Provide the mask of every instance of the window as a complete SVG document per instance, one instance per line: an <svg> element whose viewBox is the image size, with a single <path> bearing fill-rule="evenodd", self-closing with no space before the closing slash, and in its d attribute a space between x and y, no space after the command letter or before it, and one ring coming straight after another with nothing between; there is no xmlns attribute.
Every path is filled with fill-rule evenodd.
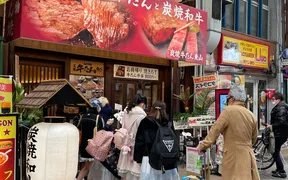
<svg viewBox="0 0 288 180"><path fill-rule="evenodd" d="M240 1L239 17L239 31L245 33L247 32L247 2L243 0Z"/></svg>
<svg viewBox="0 0 288 180"><path fill-rule="evenodd" d="M253 3L252 8L252 12L251 17L252 15L251 19L252 23L251 24L251 35L257 36L258 28L258 3L257 5Z"/></svg>
<svg viewBox="0 0 288 180"><path fill-rule="evenodd" d="M230 5L226 5L226 12L225 16L226 24L226 28L229 29L234 30L234 4L228 4Z"/></svg>
<svg viewBox="0 0 288 180"><path fill-rule="evenodd" d="M221 20L221 5L222 7L221 1L217 0L212 0L212 18L214 19Z"/></svg>
<svg viewBox="0 0 288 180"><path fill-rule="evenodd" d="M263 8L262 11L262 38L268 39L268 10L267 10Z"/></svg>
<svg viewBox="0 0 288 180"><path fill-rule="evenodd" d="M27 93L31 92L33 89L37 87L39 83L43 80L51 80L60 79L64 77L63 71L64 69L64 64L56 62L52 62L40 61L39 63L35 63L34 59L29 59L27 60L20 60L19 69L18 74L19 72L19 79L24 88Z"/></svg>
<svg viewBox="0 0 288 180"><path fill-rule="evenodd" d="M268 25L269 16L268 5L268 0L254 0L250 1L246 0L240 0L238 1L234 1L234 3L230 4L223 4L223 12L222 19L224 20L222 24L223 27L229 29L233 30L237 30L240 32L244 33L248 33L254 36L262 37L263 38L268 39L269 28ZM239 2L239 4L235 3L235 2ZM263 3L264 4L259 4L259 3ZM235 28L238 27L238 29Z"/></svg>

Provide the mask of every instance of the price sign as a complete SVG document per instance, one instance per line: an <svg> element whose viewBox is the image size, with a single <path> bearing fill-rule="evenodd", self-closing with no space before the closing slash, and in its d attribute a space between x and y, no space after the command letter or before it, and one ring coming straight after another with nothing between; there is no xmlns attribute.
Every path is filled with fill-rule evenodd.
<svg viewBox="0 0 288 180"><path fill-rule="evenodd" d="M6 116L0 116L0 179L3 180L14 180L16 175L15 170L16 165L15 161L16 149L16 133L17 117L14 115L8 115Z"/></svg>

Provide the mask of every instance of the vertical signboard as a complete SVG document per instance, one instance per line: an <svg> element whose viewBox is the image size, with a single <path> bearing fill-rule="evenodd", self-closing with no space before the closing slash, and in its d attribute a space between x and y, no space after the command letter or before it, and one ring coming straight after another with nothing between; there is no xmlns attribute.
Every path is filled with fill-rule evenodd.
<svg viewBox="0 0 288 180"><path fill-rule="evenodd" d="M1 115L0 118L0 179L3 180L15 180L16 178L16 174L15 170L16 164L16 137L17 117L16 115Z"/></svg>
<svg viewBox="0 0 288 180"><path fill-rule="evenodd" d="M0 103L1 111L0 113L8 113L12 112L12 104L13 106L12 99L12 85L13 79L12 81L12 76L8 77L0 77Z"/></svg>

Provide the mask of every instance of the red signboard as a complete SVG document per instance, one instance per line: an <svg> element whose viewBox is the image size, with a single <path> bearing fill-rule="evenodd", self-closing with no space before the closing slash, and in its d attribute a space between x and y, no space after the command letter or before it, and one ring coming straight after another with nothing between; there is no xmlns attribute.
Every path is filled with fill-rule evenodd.
<svg viewBox="0 0 288 180"><path fill-rule="evenodd" d="M65 43L69 44L122 52L127 53L158 57L176 60L183 60L200 64L205 64L206 58L207 12L189 6L178 3L173 0L87 0L78 1L74 0L69 1L61 0L22 0L21 29L21 37L41 40L60 43Z"/></svg>
<svg viewBox="0 0 288 180"><path fill-rule="evenodd" d="M16 163L15 165L16 143L16 133L17 117L15 116L0 116L0 179L3 180L14 180L16 175L15 171Z"/></svg>

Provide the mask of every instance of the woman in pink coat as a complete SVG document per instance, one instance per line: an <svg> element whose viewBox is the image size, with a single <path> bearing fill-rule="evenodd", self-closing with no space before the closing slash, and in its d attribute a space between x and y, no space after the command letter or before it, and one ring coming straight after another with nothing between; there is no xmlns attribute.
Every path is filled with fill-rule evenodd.
<svg viewBox="0 0 288 180"><path fill-rule="evenodd" d="M124 146L121 150L121 151L117 167L120 176L124 178L126 180L138 180L140 176L141 168L142 167L133 160L133 156L135 141L137 131L140 123L146 116L146 114L144 110L147 99L143 96L139 94L135 95L133 100L129 103L128 107L124 110L125 112L122 122L122 124L123 128L127 129L127 131L129 135L129 145Z"/></svg>

